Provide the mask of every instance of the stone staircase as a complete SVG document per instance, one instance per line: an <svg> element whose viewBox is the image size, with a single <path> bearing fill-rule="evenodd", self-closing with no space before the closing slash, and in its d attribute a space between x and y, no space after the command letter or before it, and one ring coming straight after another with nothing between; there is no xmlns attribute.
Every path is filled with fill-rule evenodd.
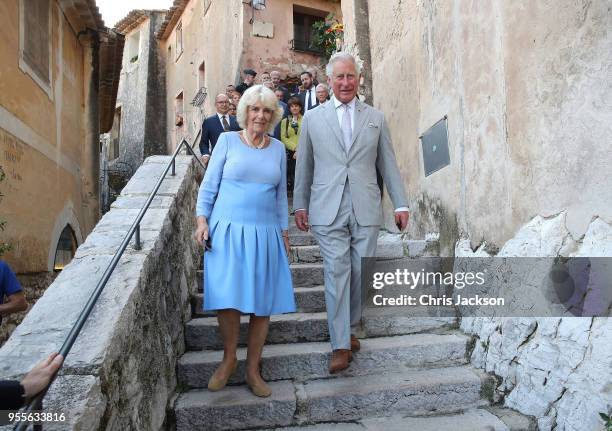
<svg viewBox="0 0 612 431"><path fill-rule="evenodd" d="M245 345L248 316L242 317L238 355L239 367L226 388L216 393L206 390L208 380L222 359L222 344L214 314L202 312L202 293L193 298L194 317L186 326L186 352L178 362L179 387L184 389L175 402L174 413L177 431L198 430L275 429L348 430L520 430L528 427L505 424L500 418L509 413L494 415L489 408L494 379L469 365L470 338L459 331L457 318L440 316L411 317L401 308L364 308L361 347L348 370L333 376L327 371L331 349L329 345L323 286L323 269L318 247L311 234L297 231L291 220L290 236L292 245L291 266L298 309L297 313L272 316L262 359L262 376L269 384L273 392L270 398L258 398L251 393L244 383ZM422 253L425 249L418 244L414 247Z"/></svg>

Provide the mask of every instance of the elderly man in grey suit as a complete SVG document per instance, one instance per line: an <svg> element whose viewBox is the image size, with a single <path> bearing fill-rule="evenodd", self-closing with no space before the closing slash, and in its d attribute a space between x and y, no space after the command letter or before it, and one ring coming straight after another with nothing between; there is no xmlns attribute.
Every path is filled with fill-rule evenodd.
<svg viewBox="0 0 612 431"><path fill-rule="evenodd" d="M409 215L406 196L384 116L381 112L358 100L357 95L360 73L358 64L350 54L340 52L332 56L327 67L327 74L334 96L329 102L307 112L303 119L298 147L294 194L295 221L300 230L307 231L310 227L319 245L324 262L325 284L325 296L332 353L329 368L330 374L348 368L353 353L360 347L353 330L359 327L361 320L361 258L374 256L382 217L380 191L377 183L376 168L380 170L395 208L395 223L401 231L407 226Z"/></svg>

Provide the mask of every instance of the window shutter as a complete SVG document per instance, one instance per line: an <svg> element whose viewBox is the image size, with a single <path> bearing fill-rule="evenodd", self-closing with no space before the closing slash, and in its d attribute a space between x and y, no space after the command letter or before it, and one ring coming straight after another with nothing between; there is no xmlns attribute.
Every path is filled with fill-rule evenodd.
<svg viewBox="0 0 612 431"><path fill-rule="evenodd" d="M22 3L24 7L24 40L23 55L24 59L43 82L50 84L49 67L50 61L49 38L49 0L26 1Z"/></svg>

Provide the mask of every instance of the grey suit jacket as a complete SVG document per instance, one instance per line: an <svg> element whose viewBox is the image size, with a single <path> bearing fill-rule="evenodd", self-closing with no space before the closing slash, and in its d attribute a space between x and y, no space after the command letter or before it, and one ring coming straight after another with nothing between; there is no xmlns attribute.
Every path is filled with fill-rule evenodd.
<svg viewBox="0 0 612 431"><path fill-rule="evenodd" d="M293 200L293 207L307 209L309 213L309 224L314 225L331 225L337 215L345 183L348 178L355 217L359 224L365 226L381 225L382 217L380 191L377 184L376 167L378 167L395 208L408 206L406 195L396 160L387 125L382 112L364 103L356 100L352 145L347 155L344 144L335 106L331 101L309 111L304 116L298 145Z"/></svg>

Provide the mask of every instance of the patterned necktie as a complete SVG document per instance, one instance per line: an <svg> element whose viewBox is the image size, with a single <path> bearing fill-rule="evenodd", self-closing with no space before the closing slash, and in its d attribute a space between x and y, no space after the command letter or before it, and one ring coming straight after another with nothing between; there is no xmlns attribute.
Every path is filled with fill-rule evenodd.
<svg viewBox="0 0 612 431"><path fill-rule="evenodd" d="M224 130L225 131L229 131L230 125L229 127L229 123L228 123L225 115L223 115L222 118L222 122Z"/></svg>
<svg viewBox="0 0 612 431"><path fill-rule="evenodd" d="M344 140L345 148L348 153L352 144L352 133L350 111L350 106L347 104L343 104L344 110L341 127Z"/></svg>

